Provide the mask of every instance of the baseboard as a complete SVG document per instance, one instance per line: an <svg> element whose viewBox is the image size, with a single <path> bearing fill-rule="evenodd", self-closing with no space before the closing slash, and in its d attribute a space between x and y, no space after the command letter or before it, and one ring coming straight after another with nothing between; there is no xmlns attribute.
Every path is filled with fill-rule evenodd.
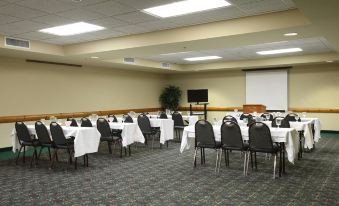
<svg viewBox="0 0 339 206"><path fill-rule="evenodd" d="M6 147L4 148L0 148L0 152L12 151L12 147Z"/></svg>
<svg viewBox="0 0 339 206"><path fill-rule="evenodd" d="M328 133L335 134L339 134L339 131L331 130L321 130L322 133Z"/></svg>

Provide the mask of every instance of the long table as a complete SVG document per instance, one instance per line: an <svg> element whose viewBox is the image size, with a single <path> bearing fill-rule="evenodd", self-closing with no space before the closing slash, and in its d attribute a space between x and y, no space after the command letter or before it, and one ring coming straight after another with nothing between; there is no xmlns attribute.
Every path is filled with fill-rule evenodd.
<svg viewBox="0 0 339 206"><path fill-rule="evenodd" d="M173 136L174 122L172 119L161 119L151 118L149 119L150 121L151 127L159 127L160 129L160 142L161 144L165 144L167 140L173 140L174 134ZM118 122L122 122L122 118L120 117L117 118ZM137 118L133 118L133 122L136 123L137 123Z"/></svg>
<svg viewBox="0 0 339 206"><path fill-rule="evenodd" d="M284 143L288 159L293 165L295 163L294 162L297 157L299 149L299 139L297 130L293 128L270 128L271 133L273 142L282 143ZM195 126L191 125L193 126L188 126L184 128L180 150L181 153L190 148L190 144L188 140L188 138L195 138ZM213 129L216 142L217 141L221 141L221 125L213 125ZM249 140L248 127L246 126L242 126L240 127L243 139L244 140Z"/></svg>
<svg viewBox="0 0 339 206"><path fill-rule="evenodd" d="M199 120L198 116L182 115L183 120L187 120L190 126L191 125L195 125L195 123ZM158 118L158 115L149 115L148 114L149 118L153 119L156 118L154 119ZM167 115L168 120L169 119L172 119L172 115Z"/></svg>
<svg viewBox="0 0 339 206"><path fill-rule="evenodd" d="M98 149L100 141L100 136L101 136L96 127L72 127L62 126L63 131L66 138L70 138L68 137L73 136L75 137L74 144L74 148L75 152L74 156L77 157L90 153L94 153L98 151ZM15 152L20 148L20 144L15 129L13 129L11 134L12 140L13 152ZM30 134L35 135L36 135L35 125L27 125L28 130ZM50 132L50 127L46 126L48 130L49 134Z"/></svg>

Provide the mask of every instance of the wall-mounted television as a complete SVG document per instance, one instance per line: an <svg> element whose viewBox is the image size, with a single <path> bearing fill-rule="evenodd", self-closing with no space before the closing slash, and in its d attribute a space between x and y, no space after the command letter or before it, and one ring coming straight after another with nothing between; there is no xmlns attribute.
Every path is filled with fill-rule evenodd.
<svg viewBox="0 0 339 206"><path fill-rule="evenodd" d="M195 103L208 102L208 89L197 89L195 90L187 90L187 93L188 103Z"/></svg>

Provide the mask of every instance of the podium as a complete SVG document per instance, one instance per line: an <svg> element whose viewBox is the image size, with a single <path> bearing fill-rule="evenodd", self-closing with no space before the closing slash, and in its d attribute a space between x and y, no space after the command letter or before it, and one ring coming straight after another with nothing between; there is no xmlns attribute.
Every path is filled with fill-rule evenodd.
<svg viewBox="0 0 339 206"><path fill-rule="evenodd" d="M247 104L243 105L243 112L246 113L254 113L252 112L262 113L266 112L266 106L261 104Z"/></svg>

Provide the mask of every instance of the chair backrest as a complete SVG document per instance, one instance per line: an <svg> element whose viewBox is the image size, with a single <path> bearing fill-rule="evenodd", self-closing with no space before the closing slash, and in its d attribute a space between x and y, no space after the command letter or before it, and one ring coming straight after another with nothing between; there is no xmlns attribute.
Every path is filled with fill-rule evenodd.
<svg viewBox="0 0 339 206"><path fill-rule="evenodd" d="M182 116L179 112L174 112L172 115L172 119L174 122L174 126L184 126L184 122Z"/></svg>
<svg viewBox="0 0 339 206"><path fill-rule="evenodd" d="M164 112L160 112L159 118L162 119L167 119L168 118L166 113Z"/></svg>
<svg viewBox="0 0 339 206"><path fill-rule="evenodd" d="M292 121L293 122L297 121L298 117L298 115L294 113L290 113L285 116L285 120L289 121L288 122Z"/></svg>
<svg viewBox="0 0 339 206"><path fill-rule="evenodd" d="M133 118L129 115L125 115L124 114L125 118L124 122L129 123L133 123Z"/></svg>
<svg viewBox="0 0 339 206"><path fill-rule="evenodd" d="M32 138L25 123L20 121L19 121L15 123L15 127L18 139L20 140L18 141L31 142L32 142Z"/></svg>
<svg viewBox="0 0 339 206"><path fill-rule="evenodd" d="M234 121L232 122L238 123L236 118L231 115L226 115L223 119L222 123L223 121L223 123L227 121Z"/></svg>
<svg viewBox="0 0 339 206"><path fill-rule="evenodd" d="M67 145L66 137L65 136L63 130L59 124L55 122L52 122L50 125L50 130L53 141L55 145Z"/></svg>
<svg viewBox="0 0 339 206"><path fill-rule="evenodd" d="M93 126L91 122L87 117L83 117L81 120L81 127L92 127Z"/></svg>
<svg viewBox="0 0 339 206"><path fill-rule="evenodd" d="M196 122L195 127L195 145L206 145L215 146L216 144L213 128L210 122L209 122L205 120L200 120Z"/></svg>
<svg viewBox="0 0 339 206"><path fill-rule="evenodd" d="M46 127L41 121L37 121L35 124L36 136L37 134L38 139L41 144L52 144L52 140L51 139L48 131Z"/></svg>
<svg viewBox="0 0 339 206"><path fill-rule="evenodd" d="M269 127L265 124L261 122L258 122L251 124L249 128L249 143L250 149L259 150L272 150L273 148L273 143Z"/></svg>
<svg viewBox="0 0 339 206"><path fill-rule="evenodd" d="M143 134L144 133L150 133L152 130L149 118L148 119L147 115L143 114L140 114L137 119L139 127Z"/></svg>
<svg viewBox="0 0 339 206"><path fill-rule="evenodd" d="M281 124L279 127L282 128L290 128L289 120L288 122L285 118L281 117L275 117L272 121L271 126L274 127L278 127L276 123L276 119L279 118L281 118L282 119Z"/></svg>
<svg viewBox="0 0 339 206"><path fill-rule="evenodd" d="M221 127L221 142L224 148L225 147L233 147L241 149L243 148L243 141L240 127L239 126L236 122L232 121L224 121Z"/></svg>
<svg viewBox="0 0 339 206"><path fill-rule="evenodd" d="M261 117L266 119L266 115L269 114L270 116L268 121L272 121L274 117L273 118L273 114L266 112L262 114Z"/></svg>
<svg viewBox="0 0 339 206"><path fill-rule="evenodd" d="M243 113L242 115L241 113L240 120L243 120L245 118L252 118L252 115L248 113Z"/></svg>
<svg viewBox="0 0 339 206"><path fill-rule="evenodd" d="M71 122L70 126L73 127L78 127L77 121L73 118L70 120Z"/></svg>
<svg viewBox="0 0 339 206"><path fill-rule="evenodd" d="M111 137L112 135L111 130L109 124L105 118L98 118L97 123L97 129L100 133L102 138L103 137Z"/></svg>
<svg viewBox="0 0 339 206"><path fill-rule="evenodd" d="M108 118L113 118L113 122L118 122L118 121L115 115L114 114L110 114L109 116L108 114Z"/></svg>

